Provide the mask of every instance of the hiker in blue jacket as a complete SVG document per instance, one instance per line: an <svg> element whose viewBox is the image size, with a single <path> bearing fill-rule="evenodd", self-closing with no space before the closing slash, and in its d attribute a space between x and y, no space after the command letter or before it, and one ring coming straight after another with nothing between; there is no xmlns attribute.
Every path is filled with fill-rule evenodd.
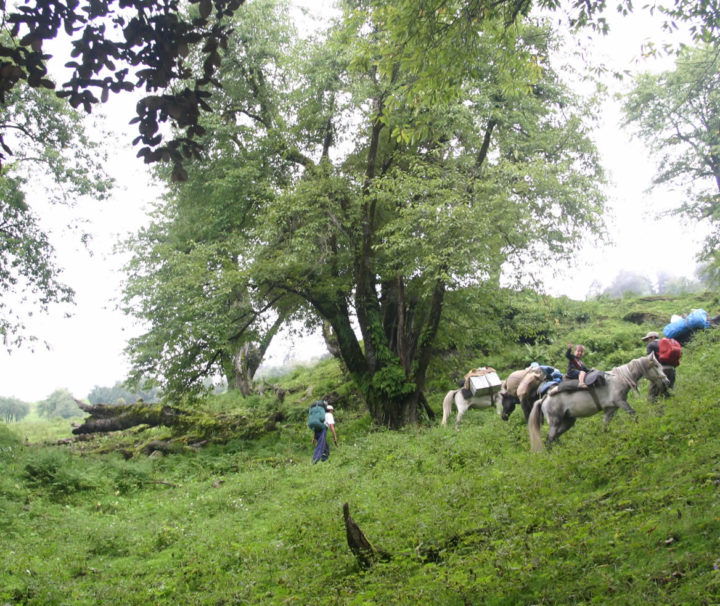
<svg viewBox="0 0 720 606"><path fill-rule="evenodd" d="M333 412L334 412L333 406L329 404L324 404L325 414L324 423L322 429L318 429L314 430L313 443L315 447L312 459L313 463L320 461L324 461L328 460L330 453L329 445L327 441L327 432L329 428L333 435L335 445L337 446L338 443Z"/></svg>

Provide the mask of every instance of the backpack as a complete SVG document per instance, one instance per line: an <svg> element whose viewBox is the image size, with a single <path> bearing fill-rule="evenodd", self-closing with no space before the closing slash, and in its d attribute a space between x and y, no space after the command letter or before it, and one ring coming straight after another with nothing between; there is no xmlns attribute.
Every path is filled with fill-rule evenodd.
<svg viewBox="0 0 720 606"><path fill-rule="evenodd" d="M682 348L679 342L672 338L661 338L658 345L658 358L661 363L662 364L675 367L679 365L682 352Z"/></svg>
<svg viewBox="0 0 720 606"><path fill-rule="evenodd" d="M307 424L310 429L314 431L320 431L325 428L324 422L326 413L325 404L323 401L317 401L310 406L308 416L308 422Z"/></svg>

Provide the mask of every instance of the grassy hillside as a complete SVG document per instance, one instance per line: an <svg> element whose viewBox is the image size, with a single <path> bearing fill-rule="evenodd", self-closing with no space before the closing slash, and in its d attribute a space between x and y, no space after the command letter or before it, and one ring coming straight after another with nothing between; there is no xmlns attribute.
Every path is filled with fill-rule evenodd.
<svg viewBox="0 0 720 606"><path fill-rule="evenodd" d="M155 429L65 446L23 446L26 434L34 442L31 426L0 428L0 599L0 603L37 604L560 604L720 604L720 463L717 370L720 366L720 328L698 333L686 347L673 398L660 404L647 404L644 385L629 401L639 412L637 424L621 411L604 433L601 416L580 420L550 453L532 454L519 411L506 424L490 411L469 411L459 432L433 424L394 432L373 428L331 360L286 376L285 422L259 439L211 446L190 454L124 459L118 454L92 453L122 439L164 437L168 430ZM505 348L495 358L443 359L436 368L466 369L482 361L503 369L542 355L543 361L560 366L566 341L586 343L589 363L601 368L616 354L624 362L643 353L639 337L649 330L662 328L670 313L700 306L713 312L718 302L707 296L703 299L602 301L583 304L556 301L540 312L564 318L549 321L545 342ZM310 465L311 435L304 425L307 402L334 388L344 399L336 414L341 444L326 464ZM368 538L393 557L366 570L360 569L346 542L341 508L344 502ZM430 400L437 412L449 380L437 371ZM208 402L214 409L228 409L239 404L227 396ZM255 397L247 404L261 410L278 405Z"/></svg>

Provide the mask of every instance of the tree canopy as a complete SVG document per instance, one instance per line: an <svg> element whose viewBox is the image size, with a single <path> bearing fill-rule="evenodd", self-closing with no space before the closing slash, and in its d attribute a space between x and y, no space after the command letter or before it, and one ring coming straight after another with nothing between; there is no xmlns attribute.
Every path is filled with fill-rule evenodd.
<svg viewBox="0 0 720 606"><path fill-rule="evenodd" d="M47 42L63 36L70 42L70 57L64 57L67 71L56 93L75 107L88 111L114 93L141 90L146 94L137 105L134 121L138 126L139 155L148 163L166 159L174 164L173 178L184 180L183 161L198 154L196 138L204 132L199 120L201 113L209 110L210 90L222 84L215 74L227 45L231 19L238 13L245 0L191 0L186 5L178 0L160 2L153 0L27 0L13 4L1 3L0 11L7 36L0 41L0 105L6 104L6 96L18 83L53 90L57 87L47 70L52 56L47 51ZM556 0L468 0L460 3L443 0L375 0L372 9L378 22L384 23L386 44L375 60L381 73L398 66L417 77L387 99L387 112L401 95L432 94L439 100L451 95L464 70L473 67L462 62L446 62L447 57L474 44L480 23L494 22L505 28L528 15L534 6L553 11L566 10L570 25L577 28L589 26L606 32L606 1L573 0L566 5ZM651 7L666 16L666 26L673 29L679 21L688 22L696 40L717 41L720 9L710 0L675 0ZM0 163L13 153L0 128ZM169 121L181 130L174 138L167 140L161 126ZM359 14L368 7L363 1L347 0L344 7ZM624 13L634 10L631 0L622 0L615 8ZM438 60L426 61L428 48ZM428 127L421 123L413 128Z"/></svg>
<svg viewBox="0 0 720 606"><path fill-rule="evenodd" d="M153 0L66 0L29 0L0 6L5 31L0 41L0 106L11 113L21 97L45 100L37 105L38 115L54 116L54 110L47 112L53 90L73 107L89 111L115 93L141 91L144 96L136 105L139 154L146 162L171 161L173 180L186 179L184 160L200 157L200 139L207 143L206 130L218 122L201 116L222 105L209 104L211 92L226 84L218 72L229 40L230 28L245 20L250 27L255 16L244 11L243 0L192 0L186 4L176 0L160 3ZM403 74L402 84L386 90L377 117L384 128L392 123L392 135L413 142L442 136L428 107L441 108L464 100L463 83L467 77L482 77L481 42L494 30L493 37L529 15L533 6L558 12L562 5L556 0L472 0L461 2L442 0L377 0L373 3L350 1L344 3L348 18L362 24L368 10L374 23L382 24L383 45L374 47L371 54L355 53L353 67L372 67L381 79L392 79L394 73ZM15 277L2 276L3 281L44 305L72 299L71 288L61 282L49 240L33 214L23 210L22 179L11 171L23 154L24 143L14 135L18 124L0 123L0 162L4 170L2 221L11 228L1 246ZM681 21L689 23L696 40L713 43L717 40L718 8L709 1L676 0L653 7L665 15L670 29ZM606 30L606 2L573 1L563 6L572 26ZM8 319L8 305L3 297L2 328L6 345L17 346L23 323L16 317ZM515 83L511 56L496 55L493 60L499 64L500 90L513 90ZM248 72L235 79L248 87L258 86L256 74ZM48 72L49 63L60 60L66 71L57 70L57 85ZM69 42L52 47L56 57L51 56L48 42L57 38ZM631 2L624 0L617 5L618 11L633 11ZM47 150L65 148L50 136ZM292 161L292 148L285 151L284 161ZM169 136L168 123L178 127Z"/></svg>
<svg viewBox="0 0 720 606"><path fill-rule="evenodd" d="M10 30L11 38L0 43L0 103L5 104L5 96L21 81L32 87L55 88L55 84L49 76L47 66L50 57L44 49L45 43L63 34L69 38L72 46L71 56L65 65L69 70L69 78L61 84L58 96L67 99L71 106L90 112L93 105L107 99L110 93L140 89L147 94L137 105L138 142L143 144L138 154L148 162L164 159L173 161L177 168L174 177L182 178L181 159L196 153L192 138L202 131L197 122L201 110L206 108L207 88L211 84L228 32L224 20L235 12L244 0L189 0L193 10L186 11L179 0L171 0L161 3L154 0L111 0L100 2L90 0L41 1L25 1L13 11L3 2L1 7L3 22ZM159 125L171 119L186 135L164 143ZM192 55L199 55L198 70L193 72L185 59ZM12 151L4 142L0 131L0 143L6 155Z"/></svg>
<svg viewBox="0 0 720 606"><path fill-rule="evenodd" d="M556 259L571 255L573 242L598 226L604 202L598 188L603 176L588 136L589 110L566 90L545 61L552 38L545 27L528 21L509 30L501 20L488 20L464 55L435 57L439 62L472 65L445 101L430 96L409 100L403 92L416 82L417 73L405 71L401 63L387 72L377 66L388 42L389 25L380 3L354 2L336 27L315 45L281 34L270 19L239 24L228 45L233 51L219 68L225 89L213 98L212 138L202 141L207 153L202 162L188 166L188 183L174 193L173 224L193 227L182 240L185 254L203 254L198 273L213 281L232 273L242 275L253 298L278 308L286 303L309 320L328 322L336 339L342 360L365 399L375 421L393 427L416 421L422 410L424 382L448 292L473 283L495 288L506 263L526 263L536 255ZM146 248L158 276L177 255L157 254L158 247ZM211 265L201 251L208 246L231 254L215 255ZM198 318L210 297L196 303ZM147 306L150 314L163 317L157 307ZM260 11L263 3L253 2L246 8ZM156 239L159 246L169 243L165 236ZM393 111L384 112L392 98ZM235 311L225 304L226 315Z"/></svg>

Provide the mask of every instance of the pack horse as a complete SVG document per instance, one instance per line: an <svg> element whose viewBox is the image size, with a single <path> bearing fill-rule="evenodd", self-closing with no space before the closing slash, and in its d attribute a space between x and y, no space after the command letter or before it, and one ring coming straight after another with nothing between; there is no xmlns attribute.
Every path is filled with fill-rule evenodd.
<svg viewBox="0 0 720 606"><path fill-rule="evenodd" d="M465 412L470 408L485 409L495 407L500 414L501 410L499 394L501 382L494 369L487 367L472 370L466 375L463 387L448 392L443 401L443 412L442 425L446 425L452 410L453 401L458 412L455 423L456 429Z"/></svg>
<svg viewBox="0 0 720 606"><path fill-rule="evenodd" d="M562 434L573 426L577 418L587 417L604 411L604 424L605 428L620 407L632 415L636 414L627 401L627 395L631 389L637 390L637 382L642 378L646 378L655 386L669 385L669 381L663 371L662 366L651 353L605 373L604 384L587 389L572 391L559 391L553 394L549 393L535 402L528 421L529 438L532 450L537 452L543 449L542 440L540 432L543 415L548 423L548 434L545 442L547 447Z"/></svg>

